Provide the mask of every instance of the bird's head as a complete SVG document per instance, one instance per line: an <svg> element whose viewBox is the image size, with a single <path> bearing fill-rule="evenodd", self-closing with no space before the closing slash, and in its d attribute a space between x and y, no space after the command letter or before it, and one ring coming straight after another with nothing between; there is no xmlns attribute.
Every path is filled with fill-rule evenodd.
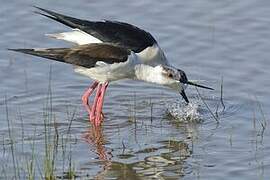
<svg viewBox="0 0 270 180"><path fill-rule="evenodd" d="M175 90L179 91L179 92L187 103L189 103L189 101L185 93L185 88L189 85L195 86L201 88L212 90L214 90L214 89L209 87L197 84L193 82L189 81L184 71L173 67L167 66L161 66L161 72L163 77L167 83L165 84Z"/></svg>

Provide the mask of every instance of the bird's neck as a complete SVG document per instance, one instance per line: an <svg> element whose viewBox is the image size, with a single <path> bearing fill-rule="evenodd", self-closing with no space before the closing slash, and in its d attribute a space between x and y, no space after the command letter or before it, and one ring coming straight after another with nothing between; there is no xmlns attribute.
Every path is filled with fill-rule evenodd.
<svg viewBox="0 0 270 180"><path fill-rule="evenodd" d="M166 58L164 53L160 47L156 44L152 45L154 46L150 46L146 48L142 51L136 54L138 58L141 62L141 63L146 65L146 64L151 66L155 66L161 64L165 65L169 65L169 64Z"/></svg>
<svg viewBox="0 0 270 180"><path fill-rule="evenodd" d="M140 64L135 66L135 76L137 80L140 80L153 83L160 84L165 84L165 80L162 75L161 72L162 68L161 66L157 66L153 67L148 65Z"/></svg>
<svg viewBox="0 0 270 180"><path fill-rule="evenodd" d="M161 85L166 86L174 90L179 91L183 88L185 88L185 85L181 86L181 84L179 84L179 81L174 80L166 78L162 73L162 68L160 65L153 67L148 65L142 64L140 64L135 66L135 79L140 80L147 82L153 83Z"/></svg>

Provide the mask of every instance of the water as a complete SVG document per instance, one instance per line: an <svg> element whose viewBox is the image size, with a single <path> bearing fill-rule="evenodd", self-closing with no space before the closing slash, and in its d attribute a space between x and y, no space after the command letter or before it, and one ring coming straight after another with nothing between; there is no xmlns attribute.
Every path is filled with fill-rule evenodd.
<svg viewBox="0 0 270 180"><path fill-rule="evenodd" d="M59 178L67 176L69 160L77 178L86 179L101 178L110 179L138 179L142 178L169 179L269 179L270 153L269 109L270 105L269 100L270 77L269 68L270 47L269 2L252 0L240 1L214 1L210 0L202 1L191 0L187 2L174 0L166 2L150 0L128 2L123 0L109 1L36 1L27 0L23 1L10 0L3 2L0 8L1 35L0 48L0 135L1 145L0 158L2 166L1 171L1 179L16 177L22 179L30 173L26 169L34 153L35 174L36 178L44 175L44 161L46 153L46 137L58 148L54 174ZM8 52L5 48L58 47L69 46L70 44L47 38L42 34L66 31L66 27L33 13L33 4L77 17L94 20L105 19L118 20L132 23L152 33L172 63L185 71L190 79L205 80L205 84L214 87L215 91L199 91L202 97L214 114L218 113L218 123L211 115L194 88L188 87L187 94L192 102L192 107L184 107L179 95L163 87L137 82L126 81L116 82L110 85L106 97L104 110L105 118L102 129L94 129L89 126L87 114L81 103L80 96L92 81L74 73L71 66L25 55ZM223 96L225 107L224 112L220 102L220 85L223 77ZM48 126L44 126L44 119ZM47 133L46 128L52 131ZM197 121L186 121L192 119Z"/></svg>

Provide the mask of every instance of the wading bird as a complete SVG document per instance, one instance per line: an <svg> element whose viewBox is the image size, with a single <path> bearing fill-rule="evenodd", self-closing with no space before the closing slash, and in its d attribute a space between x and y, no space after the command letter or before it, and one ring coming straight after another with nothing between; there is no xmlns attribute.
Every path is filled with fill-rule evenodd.
<svg viewBox="0 0 270 180"><path fill-rule="evenodd" d="M36 7L39 11L38 14L42 15L68 26L72 28L73 31L47 35L51 37L75 43L76 45L70 48L20 49L8 49L15 51L50 59L74 65L75 72L86 76L94 80L93 84L85 92L82 97L82 101L86 108L89 114L90 122L97 126L101 124L103 117L102 110L105 92L110 82L123 79L141 80L147 82L163 85L180 92L186 103L190 103L185 93L185 89L187 85L191 85L212 90L212 88L196 84L188 80L184 71L174 67L168 61L164 53L156 41L151 34L137 27L127 23L107 20L101 21L88 21L64 15L48 10L42 8ZM90 95L96 90L96 94L92 106L90 105L89 100Z"/></svg>

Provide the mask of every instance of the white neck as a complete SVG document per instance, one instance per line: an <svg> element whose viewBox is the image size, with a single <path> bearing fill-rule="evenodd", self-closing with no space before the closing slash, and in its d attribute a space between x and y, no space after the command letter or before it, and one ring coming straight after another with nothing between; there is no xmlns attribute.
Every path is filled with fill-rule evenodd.
<svg viewBox="0 0 270 180"><path fill-rule="evenodd" d="M162 68L161 66L157 66L153 67L148 65L140 64L135 66L135 76L137 80L140 80L152 83L163 85L167 85L173 83L173 81L167 78L162 75Z"/></svg>
<svg viewBox="0 0 270 180"><path fill-rule="evenodd" d="M179 91L181 91L182 88L186 88L185 87L181 82L179 85L179 81L178 81L171 79L170 79L163 75L162 70L163 72L163 68L159 65L154 67L147 65L143 64L139 64L135 66L135 79L144 81L161 85L169 87L174 90Z"/></svg>

